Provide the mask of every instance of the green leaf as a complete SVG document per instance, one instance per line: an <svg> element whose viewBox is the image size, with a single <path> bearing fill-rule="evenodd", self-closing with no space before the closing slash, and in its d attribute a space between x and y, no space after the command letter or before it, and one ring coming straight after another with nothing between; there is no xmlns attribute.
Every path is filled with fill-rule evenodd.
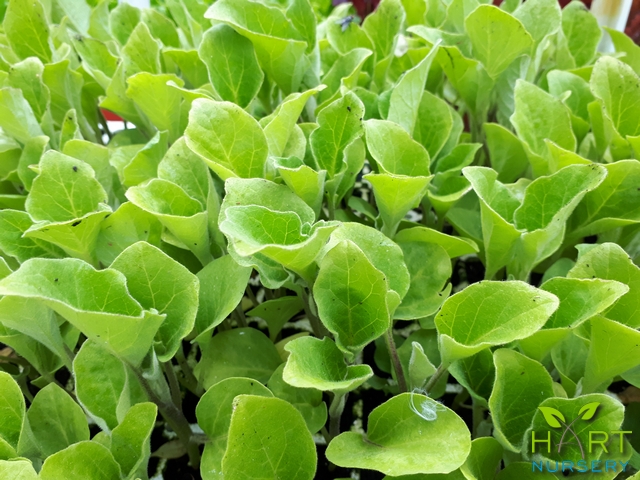
<svg viewBox="0 0 640 480"><path fill-rule="evenodd" d="M308 336L295 339L285 344L285 349L289 354L282 376L285 382L295 387L302 388L311 388L323 391L332 391L337 394L343 394L355 389L373 376L373 372L368 365L347 365L342 353L333 341L326 337L321 340Z"/></svg>
<svg viewBox="0 0 640 480"><path fill-rule="evenodd" d="M45 306L20 297L5 297L0 300L0 323L6 327L22 333L38 341L65 360L69 367L70 363L66 347L60 332L59 321L53 311Z"/></svg>
<svg viewBox="0 0 640 480"><path fill-rule="evenodd" d="M79 218L98 209L100 203L107 200L106 192L95 178L95 171L86 163L49 149L43 156L39 164L39 175L35 178L26 203L26 210L35 221L62 222Z"/></svg>
<svg viewBox="0 0 640 480"><path fill-rule="evenodd" d="M254 255L259 253L304 277L312 276L315 269L314 261L327 241L332 231L338 227L338 223L321 221L314 225L303 224L299 216L294 212L275 212L265 207L257 206L229 206L225 209L224 218L220 223L220 230L227 236L230 245L237 254L244 257Z"/></svg>
<svg viewBox="0 0 640 480"><path fill-rule="evenodd" d="M22 90L7 87L0 89L0 127L8 134L24 145L33 137L42 136L43 132L35 116L31 107L24 96Z"/></svg>
<svg viewBox="0 0 640 480"><path fill-rule="evenodd" d="M318 116L319 127L312 132L309 141L314 158L320 170L326 170L329 178L334 177L345 170L346 166L345 158L346 150L363 134L362 119L364 112L364 106L355 94L348 92L342 97L336 100L322 110Z"/></svg>
<svg viewBox="0 0 640 480"><path fill-rule="evenodd" d="M137 25L139 24L141 15L139 9L125 2L126 3L119 4L110 12L108 25L112 35L120 45L125 45L129 37Z"/></svg>
<svg viewBox="0 0 640 480"><path fill-rule="evenodd" d="M629 292L622 296L611 309L606 312L607 317L633 328L640 328L640 319L638 319L638 312L640 308L640 298L638 294L640 287L640 270L631 260L626 253L620 246L610 243L604 243L588 251L583 251L574 267L568 274L568 278L599 278L607 280L616 280L629 286Z"/></svg>
<svg viewBox="0 0 640 480"><path fill-rule="evenodd" d="M150 453L150 437L155 424L157 413L157 408L155 404L147 402L134 405L129 410L121 422L113 431L111 435L111 452L127 478L146 475L146 466Z"/></svg>
<svg viewBox="0 0 640 480"><path fill-rule="evenodd" d="M303 417L308 428L311 434L319 432L326 422L327 418L327 407L323 400L322 392L313 388L299 388L292 386L283 380L283 370L285 365L281 364L276 370L269 380L267 385L276 397L286 401L293 405Z"/></svg>
<svg viewBox="0 0 640 480"><path fill-rule="evenodd" d="M511 182L517 180L524 173L528 166L527 155L520 139L507 129L499 124L489 123L485 123L484 128L487 139L487 146L489 153L492 168L498 172L498 180L505 183Z"/></svg>
<svg viewBox="0 0 640 480"><path fill-rule="evenodd" d="M32 465L32 463L28 460L15 459L10 461L0 460L0 475L3 478L10 478L14 480L38 480L38 476Z"/></svg>
<svg viewBox="0 0 640 480"><path fill-rule="evenodd" d="M75 444L47 458L44 463L39 478L43 480L112 480L116 478L121 478L121 471L119 466L108 449L104 446L92 441L84 441Z"/></svg>
<svg viewBox="0 0 640 480"><path fill-rule="evenodd" d="M211 262L197 274L200 283L199 298L195 327L199 340L205 339L204 335L222 322L236 307L241 301L252 270L237 263L229 254Z"/></svg>
<svg viewBox="0 0 640 480"><path fill-rule="evenodd" d="M573 230L570 234L572 239L600 233L616 228L640 222L640 191L636 188L640 178L640 162L632 160L624 160L603 166L609 174L597 188L587 193L574 212L569 222Z"/></svg>
<svg viewBox="0 0 640 480"><path fill-rule="evenodd" d="M390 326L390 313L397 305L397 301L390 294L387 281L383 273L374 267L362 250L353 241L343 240L326 253L320 265L320 270L313 289L314 297L318 307L318 314L322 322L336 337L337 344L346 354L353 355L362 350L367 344L383 334Z"/></svg>
<svg viewBox="0 0 640 480"><path fill-rule="evenodd" d="M469 286L460 292L447 299L435 319L435 323L440 335L440 343L444 362L449 363L474 354L490 346L503 344L530 336L541 327L558 307L559 301L555 296L519 281L499 282L484 281Z"/></svg>
<svg viewBox="0 0 640 480"><path fill-rule="evenodd" d="M503 449L499 442L493 438L488 437L473 439L471 446L471 451L467 459L460 469L465 476L474 480L493 480L501 462L503 454Z"/></svg>
<svg viewBox="0 0 640 480"><path fill-rule="evenodd" d="M640 364L640 332L627 326L600 316L597 316L591 319L591 341L588 356L586 362L585 375L583 379L583 391L587 393L592 392L604 382L608 383L612 381L614 377L631 369Z"/></svg>
<svg viewBox="0 0 640 480"><path fill-rule="evenodd" d="M195 324L198 301L199 283L198 278L177 262L155 247L145 242L137 242L125 250L111 263L111 268L120 271L126 277L129 293L147 310L155 309L158 313L167 315L157 333L158 344L154 345L160 361L169 361L181 346L182 339L191 332Z"/></svg>
<svg viewBox="0 0 640 480"><path fill-rule="evenodd" d="M602 56L594 66L590 84L594 96L601 101L616 130L623 136L635 136L640 134L640 127L636 121L638 109L637 105L640 103L640 86L638 82L638 76L629 66L610 56Z"/></svg>
<svg viewBox="0 0 640 480"><path fill-rule="evenodd" d="M410 135L397 124L390 121L373 119L365 122L364 127L366 137L367 147L373 158L384 173L406 176L429 176L429 172L430 156L426 149L420 144L412 139Z"/></svg>
<svg viewBox="0 0 640 480"><path fill-rule="evenodd" d="M205 14L206 18L226 23L252 42L260 65L271 79L287 94L297 91L300 85L303 76L309 66L309 61L305 55L308 44L285 15L283 11L277 8L247 0L222 0L211 6Z"/></svg>
<svg viewBox="0 0 640 480"><path fill-rule="evenodd" d="M208 30L203 34L203 38L198 51L200 57L207 67L212 85L223 100L235 103L243 108L247 107L258 93L264 79L264 75L258 62L254 48L250 40L239 34L232 28L224 24L219 24Z"/></svg>
<svg viewBox="0 0 640 480"><path fill-rule="evenodd" d="M100 230L96 245L96 256L103 265L110 265L117 256L128 247L139 241L145 241L157 246L159 245L163 226L153 215L141 209L130 202L125 202L112 214L101 223Z"/></svg>
<svg viewBox="0 0 640 480"><path fill-rule="evenodd" d="M448 370L451 374L469 393L477 402L486 407L494 386L496 371L493 354L489 349L481 351L474 355L452 363Z"/></svg>
<svg viewBox="0 0 640 480"><path fill-rule="evenodd" d="M548 139L560 146L571 151L575 151L577 143L571 125L570 112L564 104L536 86L523 80L517 80L515 88L515 111L511 119L518 135L527 145L533 153L539 156L544 156L546 152L546 145L544 141ZM535 175L545 174L544 167L533 166Z"/></svg>
<svg viewBox="0 0 640 480"><path fill-rule="evenodd" d="M519 56L530 52L533 43L533 39L518 20L509 14L492 5L481 5L472 12L465 20L465 26L473 47L474 55L482 62L490 76L495 79Z"/></svg>
<svg viewBox="0 0 640 480"><path fill-rule="evenodd" d="M153 74L157 74L161 73L160 58L160 46L158 41L153 38L146 24L141 22L136 27L131 33L121 52L126 77L130 77L141 72L145 72Z"/></svg>
<svg viewBox="0 0 640 480"><path fill-rule="evenodd" d="M49 102L49 93L48 88L42 83L42 75L45 67L37 57L29 57L23 61L12 65L7 78L7 82L8 86L21 90L25 98L31 107L36 119L42 119Z"/></svg>
<svg viewBox="0 0 640 480"><path fill-rule="evenodd" d="M250 395L239 395L234 401L234 407L229 429L228 444L222 463L222 472L225 478L258 478L266 476L270 478L285 478L295 480L313 480L316 471L317 455L315 445L300 413L289 403L281 399Z"/></svg>
<svg viewBox="0 0 640 480"><path fill-rule="evenodd" d="M636 74L640 75L640 48L629 36L622 32L606 27L604 27L611 39L615 48L616 52L627 54L621 57L621 60L631 66L636 73Z"/></svg>
<svg viewBox="0 0 640 480"><path fill-rule="evenodd" d="M0 373L0 408L0 439L7 443L12 449L17 450L20 436L25 415L25 402L22 392L14 379L4 371Z"/></svg>
<svg viewBox="0 0 640 480"><path fill-rule="evenodd" d="M593 418L597 410L600 405L600 402L593 402L582 407L579 412L580 418L583 420L589 420Z"/></svg>
<svg viewBox="0 0 640 480"><path fill-rule="evenodd" d="M264 177L268 148L264 133L257 122L250 115L234 104L226 102L216 102L204 99L199 99L193 102L189 115L189 122L185 134L188 147L203 158L212 170L218 174L223 180L236 176L245 178Z"/></svg>
<svg viewBox="0 0 640 480"><path fill-rule="evenodd" d="M389 112L387 117L389 121L397 123L409 134L413 134L418 117L421 103L427 79L431 65L438 52L439 45L437 43L424 58L413 68L404 74L392 91L390 99ZM382 16L382 10L378 10L377 14ZM376 39L380 37L376 35Z"/></svg>
<svg viewBox="0 0 640 480"><path fill-rule="evenodd" d="M508 264L513 254L512 252L522 233L513 225L513 217L514 213L520 205L520 201L516 198L510 190L497 180L499 174L494 170L484 167L465 167L463 171L464 176L469 180L480 201L482 233L484 246L486 271L485 278L491 278L503 267Z"/></svg>
<svg viewBox="0 0 640 480"><path fill-rule="evenodd" d="M407 475L421 473L431 474L452 472L463 464L469 453L471 447L470 434L463 420L446 407L431 399L422 395L404 393L394 397L373 410L369 416L367 432L365 436L355 432L345 432L332 440L327 450L327 458L334 464L344 467L374 469L391 476Z"/></svg>
<svg viewBox="0 0 640 480"><path fill-rule="evenodd" d="M618 299L629 291L629 287L622 283L612 280L567 278L561 277L555 277L544 283L540 288L557 296L560 301L560 305L547 322L544 328L574 328L587 320L611 307Z"/></svg>
<svg viewBox="0 0 640 480"><path fill-rule="evenodd" d="M37 165L46 149L48 148L49 141L49 137L45 136L39 136L28 139L25 144L20 157L17 168L17 173L24 186L27 191L31 189L33 179L38 175L29 167L32 165Z"/></svg>
<svg viewBox="0 0 640 480"><path fill-rule="evenodd" d="M73 370L75 381L76 393L78 400L100 427L107 432L116 428L131 406L137 403L147 401L146 396L130 368L96 343L90 340L83 343L73 362Z"/></svg>
<svg viewBox="0 0 640 480"><path fill-rule="evenodd" d="M27 413L29 424L39 449L44 457L48 457L78 442L89 439L89 429L84 412L78 404L74 402L69 394L53 383L38 392L33 401Z"/></svg>
<svg viewBox="0 0 640 480"><path fill-rule="evenodd" d="M561 10L559 4L553 0L533 0L528 3L524 3L512 13L524 26L531 35L535 43L536 49L546 37L558 31L561 27Z"/></svg>
<svg viewBox="0 0 640 480"><path fill-rule="evenodd" d="M322 78L322 83L328 87L321 92L318 98L319 105L315 111L318 113L332 102L339 98L344 90L352 90L357 86L359 78L363 68L369 64L368 60L372 55L372 51L365 48L356 48L343 55L338 57Z"/></svg>
<svg viewBox="0 0 640 480"><path fill-rule="evenodd" d="M590 465L592 461L604 457L604 450L598 446L588 448L589 431L603 431L610 432L619 430L624 418L624 406L617 400L604 394L590 394L571 399L557 398L550 398L544 401L540 407L540 411L536 413L530 428L525 434L527 441L526 449L530 452L535 452L543 459L548 459L552 461L562 461L562 459L572 459L576 460L582 458ZM558 445L564 431L557 419L558 417L565 425L580 417L579 411L587 405L598 401L601 405L595 419L590 421L577 421L573 424L572 429L580 440L584 451L584 456L574 436L569 432L564 437L566 444L562 446L560 454L557 448L552 448L549 453L545 447L538 442L534 451L531 444L532 430L537 433L536 438L546 438L545 433L550 430L544 410L554 413L559 416L555 419L557 427L550 432L552 445ZM611 445L611 452L615 453L618 449L618 445ZM603 438L596 435L595 438Z"/></svg>
<svg viewBox="0 0 640 480"><path fill-rule="evenodd" d="M402 250L410 275L410 286L400 305L394 314L394 318L401 319L410 319L426 317L435 313L440 307L451 291L451 285L447 285L452 273L451 262L446 249L434 242L431 242L428 236L407 230L403 230L396 237L396 241ZM421 227L417 227L409 230L416 230Z"/></svg>
<svg viewBox="0 0 640 480"><path fill-rule="evenodd" d="M538 178L527 187L522 203L514 213L514 222L516 227L521 230L526 230L517 246L514 259L508 268L519 278L524 278L533 266L549 256L559 248L562 242L565 229L565 224L569 216L587 192L593 190L604 181L607 173L604 167L594 164L590 165L570 165L550 176Z"/></svg>
<svg viewBox="0 0 640 480"><path fill-rule="evenodd" d="M126 197L135 205L145 211L152 214L187 248L193 252L205 266L211 259L209 246L208 217L200 202L192 198L179 186L166 180L154 179L144 185L129 188L126 193Z"/></svg>
<svg viewBox="0 0 640 480"><path fill-rule="evenodd" d="M22 59L33 56L37 57L45 63L52 62L52 51L49 39L49 28L42 4L37 0L10 0L4 16L3 27L9 44L15 53Z"/></svg>
<svg viewBox="0 0 640 480"><path fill-rule="evenodd" d="M278 366L282 361L273 343L261 331L251 328L239 328L218 333L206 343L201 343L203 351L202 358L196 369L196 373L206 389L222 380L232 377L249 377L265 384Z"/></svg>
<svg viewBox="0 0 640 480"><path fill-rule="evenodd" d="M57 247L48 242L33 238L22 236L33 224L32 220L26 212L5 209L0 211L0 249L5 253L15 258L20 262L24 262L30 258L38 257L55 258L60 258L64 256L64 252Z"/></svg>
<svg viewBox="0 0 640 480"><path fill-rule="evenodd" d="M269 154L274 157L281 157L285 154L285 150L294 133L293 131L302 112L310 98L319 92L323 91L324 86L319 86L301 93L295 93L288 96L271 115L262 119L260 123L264 130L269 150Z"/></svg>
<svg viewBox="0 0 640 480"><path fill-rule="evenodd" d="M561 422L565 423L566 420L562 413L556 409L551 407L538 407L543 414L544 418L548 425L554 428L561 428Z"/></svg>
<svg viewBox="0 0 640 480"><path fill-rule="evenodd" d="M17 296L40 301L68 320L88 337L107 348L116 355L137 365L148 352L156 332L164 317L156 313L145 311L127 292L124 275L111 269L97 271L83 261L75 259L52 260L48 259L31 259L22 264L21 268L0 282L0 291L2 295Z"/></svg>
<svg viewBox="0 0 640 480"><path fill-rule="evenodd" d="M178 91L167 84L170 80L182 87L185 83L173 74L160 74L156 75L146 72L140 72L127 79L128 87L125 93L145 115L154 126L160 131L169 131L169 143L175 142L182 135L183 127L180 123L180 116L175 113L181 109L182 97Z"/></svg>
<svg viewBox="0 0 640 480"><path fill-rule="evenodd" d="M317 216L318 216L322 207L322 202L324 194L324 186L327 172L323 170L318 172L309 166L305 165L303 161L296 157L291 157L287 158L279 158L274 161L278 172L288 187L299 197L312 208Z"/></svg>
<svg viewBox="0 0 640 480"><path fill-rule="evenodd" d="M597 48L602 36L602 31L596 18L582 2L577 1L573 1L562 10L562 29L567 41L567 45L571 54L575 61L577 67L581 67L590 63L596 54Z"/></svg>
<svg viewBox="0 0 640 480"><path fill-rule="evenodd" d="M525 441L523 433L529 426L540 403L547 398L554 396L553 381L547 371L540 363L512 350L500 349L494 352L494 361L496 372L494 387L489 400L489 406L493 422L495 427L494 434L503 447L514 452L519 452Z"/></svg>

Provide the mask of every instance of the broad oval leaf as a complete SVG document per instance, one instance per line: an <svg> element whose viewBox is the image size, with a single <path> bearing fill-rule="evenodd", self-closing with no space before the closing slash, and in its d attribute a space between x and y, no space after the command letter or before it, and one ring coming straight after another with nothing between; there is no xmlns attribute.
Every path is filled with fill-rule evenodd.
<svg viewBox="0 0 640 480"><path fill-rule="evenodd" d="M451 410L432 399L422 395L405 393L394 397L373 410L369 416L367 433L346 432L333 439L329 445L326 455L331 462L343 467L374 469L391 476L418 474L431 474L452 472L462 465L467 457L471 448L470 434L463 420Z"/></svg>
<svg viewBox="0 0 640 480"><path fill-rule="evenodd" d="M231 177L254 178L262 178L265 174L265 167L268 151L268 147L265 135L257 121L241 108L230 102L217 102L205 99L198 99L193 102L189 115L189 122L185 132L186 141L189 148L202 157L213 171L217 173L223 180Z"/></svg>
<svg viewBox="0 0 640 480"><path fill-rule="evenodd" d="M93 441L81 441L47 458L42 467L39 478L43 480L112 480L121 477L121 470L110 451L104 446Z"/></svg>
<svg viewBox="0 0 640 480"><path fill-rule="evenodd" d="M227 450L222 461L222 472L225 478L285 478L293 480L313 480L316 470L317 454L313 439L300 413L289 403L281 399L250 395L239 395L235 400L229 429Z"/></svg>
<svg viewBox="0 0 640 480"><path fill-rule="evenodd" d="M519 339L526 338L542 327L554 311L558 308L559 302L556 296L519 281L497 282L483 281L472 285L447 299L435 319L435 323L439 333L443 359L447 363L472 355L490 346L504 344Z"/></svg>
<svg viewBox="0 0 640 480"><path fill-rule="evenodd" d="M0 372L0 438L9 444L16 451L17 449L23 422L25 415L25 401L19 386L13 378L7 372Z"/></svg>
<svg viewBox="0 0 640 480"><path fill-rule="evenodd" d="M355 389L373 376L373 372L368 365L347 365L342 353L332 340L326 337L321 340L311 337L301 337L287 343L284 348L289 354L282 376L285 382L295 387L302 388L312 388L324 391L332 391L338 394L342 394Z"/></svg>

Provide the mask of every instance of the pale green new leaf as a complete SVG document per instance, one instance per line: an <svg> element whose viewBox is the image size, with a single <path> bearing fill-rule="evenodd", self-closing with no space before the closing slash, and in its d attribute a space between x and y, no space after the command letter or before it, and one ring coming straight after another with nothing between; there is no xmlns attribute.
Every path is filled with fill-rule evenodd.
<svg viewBox="0 0 640 480"><path fill-rule="evenodd" d="M595 391L605 383L610 383L614 377L640 365L640 332L627 326L601 316L597 316L591 319L591 339L588 356L586 360L585 375L582 382L583 392L588 393Z"/></svg>
<svg viewBox="0 0 640 480"><path fill-rule="evenodd" d="M561 27L561 18L562 16L560 7L557 1L551 0L534 0L524 3L512 13L523 24L525 28L531 35L535 43L536 49L546 37L558 31Z"/></svg>
<svg viewBox="0 0 640 480"><path fill-rule="evenodd" d="M145 242L137 242L125 250L111 263L111 268L120 271L126 277L129 293L147 310L155 309L158 313L167 315L156 334L158 342L154 347L160 361L169 361L181 346L182 339L190 333L195 324L198 301L199 283L198 278L180 264L157 248Z"/></svg>
<svg viewBox="0 0 640 480"><path fill-rule="evenodd" d="M504 448L514 452L520 452L526 440L524 434L530 425L540 403L546 399L554 396L553 381L550 375L540 363L512 350L500 349L493 353L496 370L495 385L488 403L495 428L494 433Z"/></svg>
<svg viewBox="0 0 640 480"><path fill-rule="evenodd" d="M591 89L596 98L602 101L606 111L617 131L624 136L635 136L640 134L640 126L637 121L637 116L640 109L640 85L637 74L628 65L610 56L603 56L595 64L591 78Z"/></svg>
<svg viewBox="0 0 640 480"><path fill-rule="evenodd" d="M222 472L225 478L285 478L293 480L310 480L314 478L317 460L316 447L301 415L291 404L281 399L250 395L241 395L235 398L229 430L227 450L222 461Z"/></svg>
<svg viewBox="0 0 640 480"><path fill-rule="evenodd" d="M398 306L389 304L395 300L389 294L388 282L382 272L374 267L362 250L352 241L344 240L331 249L323 258L313 292L318 308L318 314L322 322L336 337L336 341L341 350L351 356L362 350L367 344L383 334L390 326L390 310Z"/></svg>
<svg viewBox="0 0 640 480"><path fill-rule="evenodd" d="M203 158L211 169L215 172L224 180L231 177L254 178L262 178L265 174L265 167L268 151L267 141L264 133L256 120L236 105L228 102L217 102L205 99L198 99L193 102L189 115L189 122L185 132L185 136L188 147Z"/></svg>
<svg viewBox="0 0 640 480"><path fill-rule="evenodd" d="M302 388L311 388L324 391L331 391L337 394L343 394L357 388L373 376L373 372L368 365L347 365L341 351L332 340L326 337L321 340L307 336L292 340L285 345L285 349L289 354L282 376L285 382L295 387Z"/></svg>
<svg viewBox="0 0 640 480"><path fill-rule="evenodd" d="M450 473L460 467L467 457L471 448L470 434L463 420L448 408L432 399L419 394L404 393L394 397L373 410L368 418L368 427L366 435L354 432L345 432L332 440L327 450L327 458L334 464L344 467L374 469L391 476L418 474Z"/></svg>
<svg viewBox="0 0 640 480"><path fill-rule="evenodd" d="M66 319L86 335L97 343L105 346L116 355L137 365L147 353L152 344L153 338L165 316L146 311L127 292L124 275L114 270L97 271L83 261L75 259L52 260L48 259L31 259L22 264L19 270L0 281L0 294L27 298L44 303Z"/></svg>
<svg viewBox="0 0 640 480"><path fill-rule="evenodd" d="M157 408L155 404L147 402L133 405L116 428L112 431L110 451L127 478L141 477L146 475L146 468L150 453L150 437L156 422Z"/></svg>
<svg viewBox="0 0 640 480"><path fill-rule="evenodd" d="M606 312L607 317L633 328L640 327L640 319L637 314L640 309L640 297L638 293L640 286L640 270L632 261L627 254L619 245L611 243L604 243L588 250L580 248L581 253L575 266L566 275L570 278L599 278L607 280L616 280L629 286L629 291L619 299L611 309Z"/></svg>
<svg viewBox="0 0 640 480"><path fill-rule="evenodd" d="M520 55L530 53L533 43L532 37L525 29L521 22L508 13L492 5L481 5L472 12L464 21L466 29L473 47L474 55L482 62L490 76L495 79Z"/></svg>
<svg viewBox="0 0 640 480"><path fill-rule="evenodd" d="M575 61L577 67L581 67L588 64L592 61L596 53L597 48L602 36L602 31L596 18L582 2L578 1L573 1L562 10L562 29L567 41L567 45L570 52Z"/></svg>
<svg viewBox="0 0 640 480"><path fill-rule="evenodd" d="M503 344L530 336L543 326L554 311L558 308L559 302L556 296L519 281L500 282L484 281L469 286L460 292L447 299L435 319L435 323L440 335L440 344L443 357L443 362L447 363L464 358L491 346Z"/></svg>
<svg viewBox="0 0 640 480"><path fill-rule="evenodd" d="M521 177L528 167L527 154L523 146L522 141L509 130L499 124L491 123L485 123L484 128L486 135L486 140L492 167L498 172L498 180L505 183L514 181Z"/></svg>
<svg viewBox="0 0 640 480"><path fill-rule="evenodd" d="M4 460L0 461L0 476L3 478L10 478L13 480L38 480L38 475L34 469L30 460L16 459L15 460L7 461Z"/></svg>
<svg viewBox="0 0 640 480"><path fill-rule="evenodd" d="M483 437L472 440L471 451L467 459L460 469L466 478L473 480L493 480L495 476L495 472L499 469L503 454L503 448L497 440L491 437Z"/></svg>
<svg viewBox="0 0 640 480"><path fill-rule="evenodd" d="M252 378L262 383L266 383L275 370L282 361L275 346L262 332L253 328L239 328L219 333L205 343L201 343L203 351L202 359L196 368L195 372L205 389L227 378L234 377L247 377Z"/></svg>
<svg viewBox="0 0 640 480"><path fill-rule="evenodd" d="M45 63L52 62L52 50L49 38L49 27L43 6L39 0L11 0L4 15L3 26L9 44L15 53L22 59L33 56L37 57Z"/></svg>
<svg viewBox="0 0 640 480"><path fill-rule="evenodd" d="M111 453L105 446L93 441L81 441L51 456L46 459L39 476L40 480L113 480L121 477L121 469Z"/></svg>
<svg viewBox="0 0 640 480"><path fill-rule="evenodd" d="M208 229L209 223L207 213L199 202L191 197L179 186L166 180L154 179L144 185L129 188L126 193L127 198L135 205L143 210L156 216L161 223L188 249L192 251L205 266L212 259L209 247L209 233Z"/></svg>
<svg viewBox="0 0 640 480"><path fill-rule="evenodd" d="M89 429L85 414L79 405L73 400L69 394L55 384L50 384L37 393L27 413L30 427L42 456L46 458L80 441L89 440Z"/></svg>
<svg viewBox="0 0 640 480"><path fill-rule="evenodd" d="M32 109L21 90L14 88L7 87L0 89L0 127L8 134L24 145L33 137L43 136L44 134Z"/></svg>
<svg viewBox="0 0 640 480"><path fill-rule="evenodd" d="M312 208L317 216L319 215L322 205L326 175L326 171L322 170L319 172L310 167L297 157L292 156L288 158L276 158L274 163L278 172L288 187L299 197Z"/></svg>
<svg viewBox="0 0 640 480"><path fill-rule="evenodd" d="M33 224L32 220L26 212L8 209L0 210L0 248L5 254L15 257L19 262L23 262L31 258L37 257L54 258L60 258L64 256L64 252L59 248L48 242L40 240L36 238L25 237L24 234Z"/></svg>
<svg viewBox="0 0 640 480"><path fill-rule="evenodd" d="M239 34L226 24L220 24L204 32L198 52L200 57L207 67L212 85L223 100L232 102L244 108L249 105L260 89L264 76L259 64L251 41Z"/></svg>
<svg viewBox="0 0 640 480"><path fill-rule="evenodd" d="M7 443L10 447L14 449L14 455L17 448L25 415L25 401L19 386L13 378L4 371L0 373L0 412L0 439Z"/></svg>
<svg viewBox="0 0 640 480"><path fill-rule="evenodd" d="M300 85L303 76L309 66L309 59L304 55L308 45L305 40L285 15L282 10L265 4L253 2L249 0L224 0L214 3L205 14L206 18L226 23L252 42L256 55L261 66L270 78L287 94L297 91Z"/></svg>

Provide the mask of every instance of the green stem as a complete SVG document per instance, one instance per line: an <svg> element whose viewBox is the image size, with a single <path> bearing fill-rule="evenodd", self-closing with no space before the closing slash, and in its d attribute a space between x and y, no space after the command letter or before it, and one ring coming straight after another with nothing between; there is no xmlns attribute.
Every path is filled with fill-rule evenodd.
<svg viewBox="0 0 640 480"><path fill-rule="evenodd" d="M345 408L347 394L341 394L335 393L329 409L329 416L330 420L329 435L331 439L332 439L339 435L340 431L340 426L341 416Z"/></svg>
<svg viewBox="0 0 640 480"><path fill-rule="evenodd" d="M170 393L173 404L177 406L180 410L182 407L182 398L180 388L175 372L172 362L168 361L163 363L163 368L166 376L169 382Z"/></svg>
<svg viewBox="0 0 640 480"><path fill-rule="evenodd" d="M192 440L192 432L188 421L179 407L174 404L172 400L170 390L164 375L160 374L155 374L150 377L144 375L140 368L132 365L129 365L143 388L149 399L157 405L159 411L167 423L176 433L187 451L189 458L189 462L192 467L198 469L200 462L200 455L197 443ZM151 381L152 377L155 381Z"/></svg>
<svg viewBox="0 0 640 480"><path fill-rule="evenodd" d="M178 349L175 357L181 370L182 374L184 378L184 384L186 388L199 397L203 394L203 390L201 386L199 386L198 382L194 374L185 357L182 344Z"/></svg>
<svg viewBox="0 0 640 480"><path fill-rule="evenodd" d="M393 337L393 327L391 326L387 331L385 335L385 340L387 348L389 352L390 359L394 370L399 389L399 393L407 392L407 386L406 381L401 363Z"/></svg>
<svg viewBox="0 0 640 480"><path fill-rule="evenodd" d="M474 398L472 398L472 438L478 438L478 431L480 424L484 418L484 407Z"/></svg>
<svg viewBox="0 0 640 480"><path fill-rule="evenodd" d="M312 303L314 301L311 293L308 292L306 288L301 288L298 292L303 302L305 313L310 323L315 336L321 339L327 336L330 336L330 333L324 326L313 310L314 310Z"/></svg>
<svg viewBox="0 0 640 480"><path fill-rule="evenodd" d="M425 386L426 394L429 395L436 384L445 373L448 369L448 364L441 363L434 374L429 380Z"/></svg>
<svg viewBox="0 0 640 480"><path fill-rule="evenodd" d="M243 328L247 328L248 326L246 319L246 318L242 309L241 304L239 304L235 309L233 313L232 314L236 321L238 327Z"/></svg>
<svg viewBox="0 0 640 480"><path fill-rule="evenodd" d="M252 303L254 309L256 307L260 304L259 303L249 284L248 284L245 291L246 291L247 296Z"/></svg>

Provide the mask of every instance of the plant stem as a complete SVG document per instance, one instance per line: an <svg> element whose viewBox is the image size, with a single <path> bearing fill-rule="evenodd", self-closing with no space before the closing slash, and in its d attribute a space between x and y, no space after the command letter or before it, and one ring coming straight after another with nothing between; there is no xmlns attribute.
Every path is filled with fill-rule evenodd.
<svg viewBox="0 0 640 480"><path fill-rule="evenodd" d="M171 398L170 391L165 378L162 374L154 376L157 381L152 383L149 378L143 374L140 368L130 365L131 368L144 390L150 400L157 405L159 411L167 423L176 433L187 451L189 458L189 462L192 467L198 469L200 462L200 455L197 443L192 441L192 432L188 421L179 407L174 404Z"/></svg>
<svg viewBox="0 0 640 480"><path fill-rule="evenodd" d="M247 296L252 303L254 309L256 307L260 304L259 303L250 285L248 284L245 290Z"/></svg>
<svg viewBox="0 0 640 480"><path fill-rule="evenodd" d="M298 293L303 301L304 310L307 317L311 325L313 332L316 337L321 339L329 335L329 333L317 316L314 314L312 305L313 299L312 295L305 288L301 288Z"/></svg>
<svg viewBox="0 0 640 480"><path fill-rule="evenodd" d="M393 336L393 325L387 331L385 335L385 340L387 348L389 352L390 359L394 370L399 389L399 393L407 392L407 386L406 381L400 360L398 355L397 350Z"/></svg>
<svg viewBox="0 0 640 480"><path fill-rule="evenodd" d="M235 319L238 327L243 328L247 328L248 326L244 313L240 304L234 309L232 315Z"/></svg>
<svg viewBox="0 0 640 480"><path fill-rule="evenodd" d="M345 408L347 394L341 394L335 393L329 409L330 425L329 430L329 434L331 440L340 434L340 426L341 416Z"/></svg>
<svg viewBox="0 0 640 480"><path fill-rule="evenodd" d="M171 361L163 362L163 368L166 376L169 382L169 386L171 395L172 403L181 409L182 407L182 398L179 384Z"/></svg>
<svg viewBox="0 0 640 480"><path fill-rule="evenodd" d="M436 384L444 374L447 370L449 365L447 364L441 363L434 374L429 380L425 386L426 394L429 395L431 391Z"/></svg>
<svg viewBox="0 0 640 480"><path fill-rule="evenodd" d="M476 399L472 397L472 438L478 438L478 429L481 423L484 419L484 408Z"/></svg>

